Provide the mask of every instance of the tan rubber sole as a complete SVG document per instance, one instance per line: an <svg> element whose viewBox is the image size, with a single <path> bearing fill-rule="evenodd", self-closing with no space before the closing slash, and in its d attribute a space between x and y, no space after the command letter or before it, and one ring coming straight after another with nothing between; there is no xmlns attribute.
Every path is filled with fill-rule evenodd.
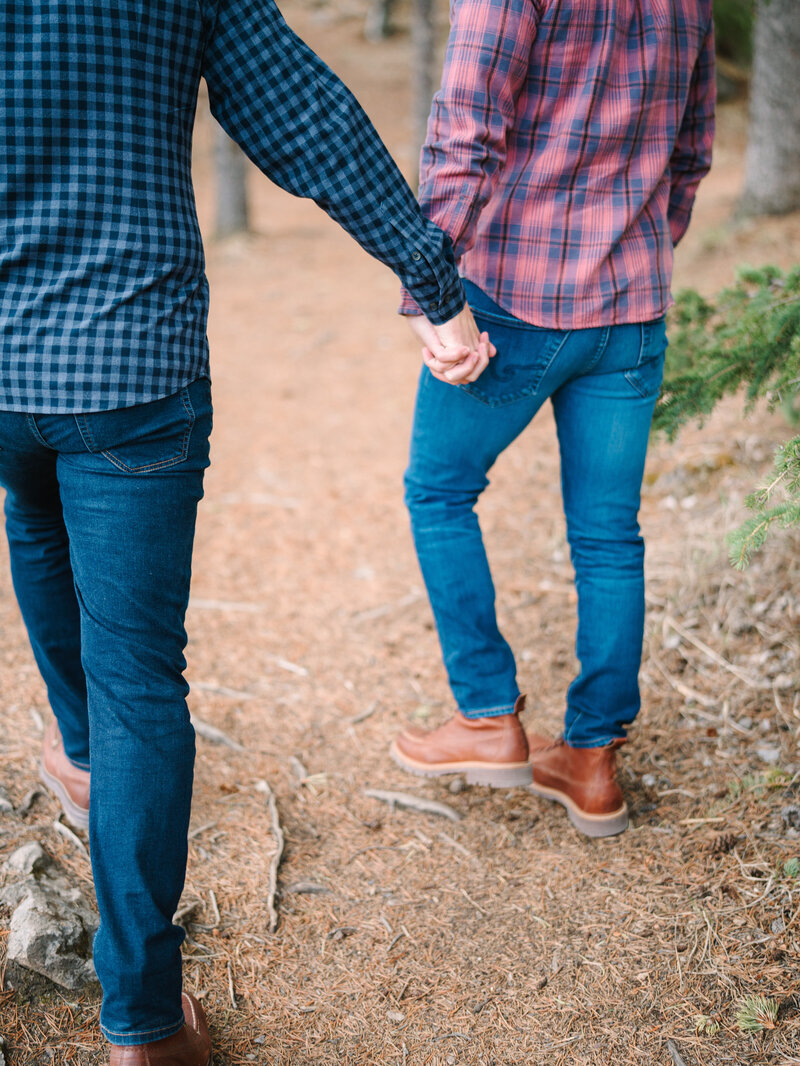
<svg viewBox="0 0 800 1066"><path fill-rule="evenodd" d="M595 838L615 835L624 832L629 823L627 804L623 804L618 810L607 814L592 814L582 811L569 796L558 790L539 785L534 782L530 786L530 790L539 797L561 804L565 809L572 824L585 835Z"/></svg>
<svg viewBox="0 0 800 1066"><path fill-rule="evenodd" d="M89 827L89 812L76 804L71 798L62 782L47 771L43 762L40 762L40 777L42 781L58 800L61 805L67 819L73 827L87 831Z"/></svg>
<svg viewBox="0 0 800 1066"><path fill-rule="evenodd" d="M466 761L455 763L421 763L401 753L394 741L390 748L390 756L400 768L415 775L428 778L459 774L463 774L468 784L481 785L500 788L530 786L532 782L532 770L530 762L501 764L477 761Z"/></svg>

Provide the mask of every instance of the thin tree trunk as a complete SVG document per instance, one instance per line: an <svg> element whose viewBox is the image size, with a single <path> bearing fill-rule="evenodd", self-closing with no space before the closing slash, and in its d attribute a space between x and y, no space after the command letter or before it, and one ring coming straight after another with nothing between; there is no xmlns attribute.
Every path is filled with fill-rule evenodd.
<svg viewBox="0 0 800 1066"><path fill-rule="evenodd" d="M416 159L419 155L419 151L425 142L428 118L435 89L435 76L436 58L434 12L434 0L413 0L412 29L412 82L413 98L412 109L414 144L417 150Z"/></svg>
<svg viewBox="0 0 800 1066"><path fill-rule="evenodd" d="M365 23L365 35L368 41L377 41L387 38L391 32L391 19L393 4L393 0L371 0Z"/></svg>
<svg viewBox="0 0 800 1066"><path fill-rule="evenodd" d="M757 0L748 141L745 166L745 185L739 209L746 215L781 214L800 208L800 2L796 0Z"/></svg>
<svg viewBox="0 0 800 1066"><path fill-rule="evenodd" d="M249 221L246 185L246 158L237 144L231 140L222 128L218 124L215 131L215 149L217 190L215 235L221 237L248 229Z"/></svg>

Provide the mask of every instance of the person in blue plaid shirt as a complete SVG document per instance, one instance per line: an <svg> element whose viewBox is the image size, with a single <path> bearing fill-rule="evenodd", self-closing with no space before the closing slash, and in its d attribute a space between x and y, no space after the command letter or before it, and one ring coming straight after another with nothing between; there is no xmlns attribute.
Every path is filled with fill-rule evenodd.
<svg viewBox="0 0 800 1066"><path fill-rule="evenodd" d="M208 459L212 415L206 334L208 292L190 174L192 130L200 78L206 78L213 114L267 176L296 195L312 198L371 254L394 270L438 333L443 370L458 380L476 380L492 350L471 319L448 239L423 216L399 171L350 91L287 26L270 0L0 0L0 470L15 591L55 717L46 732L40 771L75 826L88 827L100 919L93 955L104 995L100 1021L115 1065L207 1066L212 1050L198 1002L182 990L180 947L184 933L172 922L185 878L195 739L186 704L184 623L196 512Z"/></svg>

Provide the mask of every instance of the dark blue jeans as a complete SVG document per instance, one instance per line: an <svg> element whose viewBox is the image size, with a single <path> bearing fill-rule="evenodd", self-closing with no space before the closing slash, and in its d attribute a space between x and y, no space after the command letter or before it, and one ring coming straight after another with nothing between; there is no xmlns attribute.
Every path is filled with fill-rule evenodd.
<svg viewBox="0 0 800 1066"><path fill-rule="evenodd" d="M487 474L500 453L524 430L546 399L552 399L560 447L562 492L578 596L577 654L581 671L568 690L564 736L573 746L598 747L624 734L640 707L638 680L644 624L644 546L637 526L641 483L653 409L662 378L666 338L663 318L649 323L564 331L535 328L509 315L476 286L464 284L480 330L487 330L498 352L476 383L457 388L439 381L423 368L417 399L405 492L415 545L434 614L450 684L459 710L471 717L509 713L519 695L514 657L496 622L494 587L474 507L488 483Z"/></svg>
<svg viewBox="0 0 800 1066"><path fill-rule="evenodd" d="M186 705L184 616L188 601L196 512L208 459L212 416L209 380L201 379L176 394L154 402L115 411L75 415L30 415L0 410L0 483L6 490L5 513L14 588L69 759L91 771L90 826L91 859L101 920L94 947L95 964L104 994L100 1027L113 1044L140 1044L167 1036L182 1027L180 948L184 934L172 921L184 884L194 759L194 735Z"/></svg>

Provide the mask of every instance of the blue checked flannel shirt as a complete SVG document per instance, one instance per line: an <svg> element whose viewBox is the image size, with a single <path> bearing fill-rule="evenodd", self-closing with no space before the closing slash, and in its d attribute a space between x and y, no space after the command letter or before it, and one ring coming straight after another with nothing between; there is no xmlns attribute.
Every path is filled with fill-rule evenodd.
<svg viewBox="0 0 800 1066"><path fill-rule="evenodd" d="M191 140L199 83L205 77L214 116L269 178L294 195L312 198L371 254L393 269L434 324L458 313L465 300L448 238L422 217L412 193L356 99L331 71L288 27L270 0L0 0L0 409L47 413L78 413L124 407L164 397L208 373L207 322L208 288L191 181Z"/></svg>

